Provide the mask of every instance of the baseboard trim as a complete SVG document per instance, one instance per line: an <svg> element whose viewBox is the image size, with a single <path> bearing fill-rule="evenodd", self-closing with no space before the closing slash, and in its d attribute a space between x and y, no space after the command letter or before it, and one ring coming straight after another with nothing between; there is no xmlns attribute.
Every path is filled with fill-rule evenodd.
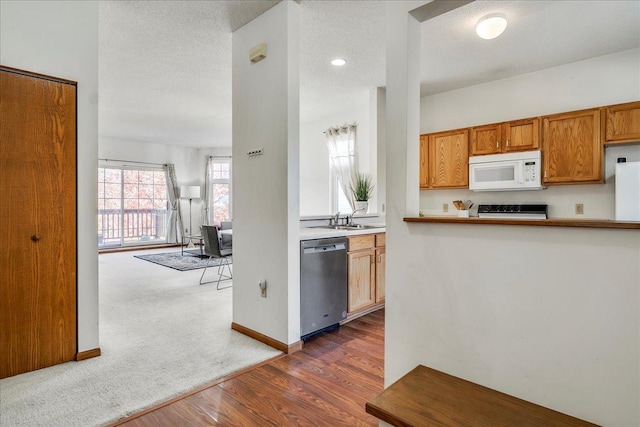
<svg viewBox="0 0 640 427"><path fill-rule="evenodd" d="M100 348L95 348L97 349L93 349L81 352L76 353L75 361L80 361L100 356L101 352Z"/></svg>
<svg viewBox="0 0 640 427"><path fill-rule="evenodd" d="M132 246L120 247L101 249L100 248L97 253L102 254L117 253L122 252L135 251L151 249L174 248L180 248L181 244L157 244L155 245L148 245Z"/></svg>
<svg viewBox="0 0 640 427"><path fill-rule="evenodd" d="M349 313L346 319L340 322L341 326L342 325L363 316L371 313L385 307L385 301L381 301L381 302L360 311L352 313Z"/></svg>
<svg viewBox="0 0 640 427"><path fill-rule="evenodd" d="M243 334L283 352L289 354L293 353L302 349L302 340L295 343L288 345L265 335L256 331L238 324L232 321L232 329Z"/></svg>

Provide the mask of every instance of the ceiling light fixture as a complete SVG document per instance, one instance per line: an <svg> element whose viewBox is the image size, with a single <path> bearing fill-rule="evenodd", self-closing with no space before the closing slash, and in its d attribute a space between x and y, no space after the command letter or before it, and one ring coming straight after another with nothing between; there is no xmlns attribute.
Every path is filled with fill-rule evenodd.
<svg viewBox="0 0 640 427"><path fill-rule="evenodd" d="M507 21L505 16L501 14L491 14L493 15L488 15L482 18L476 27L476 32L478 36L484 39L493 39L501 35L507 26Z"/></svg>
<svg viewBox="0 0 640 427"><path fill-rule="evenodd" d="M331 61L331 64L335 66L343 66L345 65L347 61L344 59L340 58L336 58Z"/></svg>

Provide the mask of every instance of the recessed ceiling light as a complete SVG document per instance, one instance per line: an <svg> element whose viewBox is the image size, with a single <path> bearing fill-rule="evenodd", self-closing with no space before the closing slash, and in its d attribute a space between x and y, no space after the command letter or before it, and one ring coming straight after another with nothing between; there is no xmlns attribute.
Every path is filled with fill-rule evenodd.
<svg viewBox="0 0 640 427"><path fill-rule="evenodd" d="M336 58L331 61L331 64L335 66L343 66L345 65L347 61L344 59L340 58Z"/></svg>
<svg viewBox="0 0 640 427"><path fill-rule="evenodd" d="M479 22L476 27L476 32L478 36L484 39L493 39L501 35L507 26L507 21L505 16L501 14L494 14L483 17Z"/></svg>

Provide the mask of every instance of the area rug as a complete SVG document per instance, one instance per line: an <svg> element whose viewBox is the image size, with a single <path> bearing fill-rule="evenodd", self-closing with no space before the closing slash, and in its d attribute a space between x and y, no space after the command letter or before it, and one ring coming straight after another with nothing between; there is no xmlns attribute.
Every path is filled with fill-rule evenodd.
<svg viewBox="0 0 640 427"><path fill-rule="evenodd" d="M197 255L193 255L186 253L182 256L180 252L171 252L169 253L146 254L142 255L134 255L134 257L180 271L186 271L205 268L208 262L209 267L219 266L223 259L218 258L214 258L209 262L209 257L201 257ZM229 263L232 264L232 258L229 256Z"/></svg>
<svg viewBox="0 0 640 427"><path fill-rule="evenodd" d="M141 263L128 252L99 255L100 332L99 341L102 356L80 362L70 362L0 380L0 427L84 427L101 426L237 371L283 353L231 329L233 288L218 291L214 286L200 286L198 282L200 274L198 270L185 272L169 269L161 269L150 263ZM164 424L178 425L179 421L165 419Z"/></svg>

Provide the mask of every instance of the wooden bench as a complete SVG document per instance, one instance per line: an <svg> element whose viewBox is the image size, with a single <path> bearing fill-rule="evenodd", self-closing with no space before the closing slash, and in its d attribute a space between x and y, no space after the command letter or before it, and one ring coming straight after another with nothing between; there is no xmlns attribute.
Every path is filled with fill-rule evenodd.
<svg viewBox="0 0 640 427"><path fill-rule="evenodd" d="M366 404L366 412L392 425L405 427L416 426L462 426L513 427L596 426L596 425L570 416L450 375L424 366L419 365Z"/></svg>

